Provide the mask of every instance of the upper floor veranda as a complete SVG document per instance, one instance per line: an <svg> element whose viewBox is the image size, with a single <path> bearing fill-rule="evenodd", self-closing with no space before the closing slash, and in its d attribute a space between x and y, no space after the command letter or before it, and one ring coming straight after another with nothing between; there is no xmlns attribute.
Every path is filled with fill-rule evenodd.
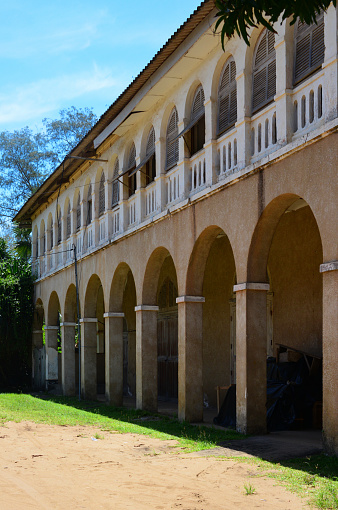
<svg viewBox="0 0 338 510"><path fill-rule="evenodd" d="M214 33L214 11L210 12L147 79L141 88L94 138L92 159L83 160L70 177L45 199L41 195L32 214L33 269L39 279L45 277L73 263L73 245L79 257L87 256L183 208L249 176L260 168L271 164L337 128L338 79L337 38L337 10L331 5L327 12L318 16L317 25L275 23L276 35L259 26L252 30L249 48L237 37L230 39L222 50L219 35Z"/></svg>

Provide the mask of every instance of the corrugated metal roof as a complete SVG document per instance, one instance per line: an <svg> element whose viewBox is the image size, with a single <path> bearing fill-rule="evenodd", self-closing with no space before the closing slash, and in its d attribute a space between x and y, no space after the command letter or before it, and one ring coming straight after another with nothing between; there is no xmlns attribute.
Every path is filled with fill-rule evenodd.
<svg viewBox="0 0 338 510"><path fill-rule="evenodd" d="M215 7L214 0L204 0L191 15L174 33L147 65L104 113L93 127L87 134L71 152L70 154L75 156L84 155L93 156L93 141L112 121L123 109L131 100L147 81L152 74L172 55L179 46ZM26 202L13 219L21 224L30 221L30 217L39 206L51 195L56 191L61 184L68 181L70 177L82 163L77 160L72 160L66 159L44 182L31 198Z"/></svg>

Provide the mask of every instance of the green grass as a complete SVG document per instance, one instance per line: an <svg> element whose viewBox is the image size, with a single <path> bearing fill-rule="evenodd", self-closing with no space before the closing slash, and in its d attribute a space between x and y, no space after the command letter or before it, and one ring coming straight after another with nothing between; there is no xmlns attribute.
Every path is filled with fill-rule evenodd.
<svg viewBox="0 0 338 510"><path fill-rule="evenodd" d="M0 394L0 424L4 424L9 421L17 422L26 420L41 423L66 426L83 425L95 426L104 431L141 434L165 440L170 439L178 440L179 446L185 448L187 452L196 451L212 448L227 440L238 439L246 437L234 431L224 431L202 426L198 427L172 418L148 413L140 410L121 408L116 408L97 402L79 401L75 398L43 396L43 398L38 398L25 394Z"/></svg>
<svg viewBox="0 0 338 510"><path fill-rule="evenodd" d="M306 499L310 507L325 510L334 510L338 509L338 458L321 454L303 458L292 459L278 463L269 462L258 458L236 457L236 460L240 460L247 463L254 463L259 467L261 475L273 478L283 485L291 492L293 492Z"/></svg>

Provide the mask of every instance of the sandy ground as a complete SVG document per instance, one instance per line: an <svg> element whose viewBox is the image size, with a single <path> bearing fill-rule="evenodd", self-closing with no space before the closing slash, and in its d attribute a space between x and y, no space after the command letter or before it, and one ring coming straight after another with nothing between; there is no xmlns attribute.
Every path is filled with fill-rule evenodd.
<svg viewBox="0 0 338 510"><path fill-rule="evenodd" d="M276 484L274 480L262 477L256 467L246 463L205 456L197 453L187 454L182 449L172 448L176 441L162 441L132 434L121 434L101 431L90 427L68 427L41 425L29 422L16 423L10 422L0 429L0 510L61 509L147 509L205 510L250 509L299 510L306 507L305 502ZM244 485L252 484L256 491L254 495L245 495ZM95 434L99 434L102 438L96 439Z"/></svg>

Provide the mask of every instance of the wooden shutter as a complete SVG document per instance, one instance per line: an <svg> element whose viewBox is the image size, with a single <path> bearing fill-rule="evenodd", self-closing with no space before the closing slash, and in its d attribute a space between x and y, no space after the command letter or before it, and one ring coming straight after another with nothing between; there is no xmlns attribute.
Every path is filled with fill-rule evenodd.
<svg viewBox="0 0 338 510"><path fill-rule="evenodd" d="M167 129L166 144L166 170L167 170L176 165L179 157L179 141L177 137L178 131L178 116L176 108L174 107L170 115Z"/></svg>
<svg viewBox="0 0 338 510"><path fill-rule="evenodd" d="M70 237L71 233L71 212L70 205L69 203L67 211L66 226L66 234L67 240Z"/></svg>
<svg viewBox="0 0 338 510"><path fill-rule="evenodd" d="M128 161L128 169L132 168L132 167L136 166L136 149L134 144L133 144L130 150Z"/></svg>
<svg viewBox="0 0 338 510"><path fill-rule="evenodd" d="M101 216L105 211L105 188L104 186L105 182L105 178L103 173L100 180L99 189L99 216Z"/></svg>
<svg viewBox="0 0 338 510"><path fill-rule="evenodd" d="M204 103L205 99L203 87L199 86L195 94L192 106L191 116L191 120L192 120L199 116L204 110Z"/></svg>
<svg viewBox="0 0 338 510"><path fill-rule="evenodd" d="M325 47L324 40L324 16L322 12L317 18L317 24L314 23L310 25L307 24L298 20L295 32L295 55L294 78L294 84L299 82L313 72L320 68L324 60Z"/></svg>
<svg viewBox="0 0 338 510"><path fill-rule="evenodd" d="M221 76L218 94L218 134L220 134L234 125L237 120L237 95L236 72L236 66L235 61L232 59L225 64L223 72Z"/></svg>
<svg viewBox="0 0 338 510"><path fill-rule="evenodd" d="M89 225L91 223L92 219L92 196L91 198L92 192L92 188L90 184L88 191L87 200L87 225Z"/></svg>
<svg viewBox="0 0 338 510"><path fill-rule="evenodd" d="M272 101L276 92L276 56L274 47L275 37L273 33L265 29L258 41L254 59L253 78L253 85L252 108L253 113Z"/></svg>
<svg viewBox="0 0 338 510"><path fill-rule="evenodd" d="M150 155L155 152L155 132L153 126L150 131L148 136L146 150L146 154L147 156Z"/></svg>
<svg viewBox="0 0 338 510"><path fill-rule="evenodd" d="M119 200L119 181L117 180L113 180L118 177L119 173L119 160L117 159L115 163L113 175L112 194L112 207L113 207L118 204Z"/></svg>
<svg viewBox="0 0 338 510"><path fill-rule="evenodd" d="M61 226L61 213L59 210L57 213L57 244L60 244L61 242L62 233Z"/></svg>
<svg viewBox="0 0 338 510"><path fill-rule="evenodd" d="M76 213L76 229L79 230L81 226L81 208L80 195L79 193L78 197Z"/></svg>

